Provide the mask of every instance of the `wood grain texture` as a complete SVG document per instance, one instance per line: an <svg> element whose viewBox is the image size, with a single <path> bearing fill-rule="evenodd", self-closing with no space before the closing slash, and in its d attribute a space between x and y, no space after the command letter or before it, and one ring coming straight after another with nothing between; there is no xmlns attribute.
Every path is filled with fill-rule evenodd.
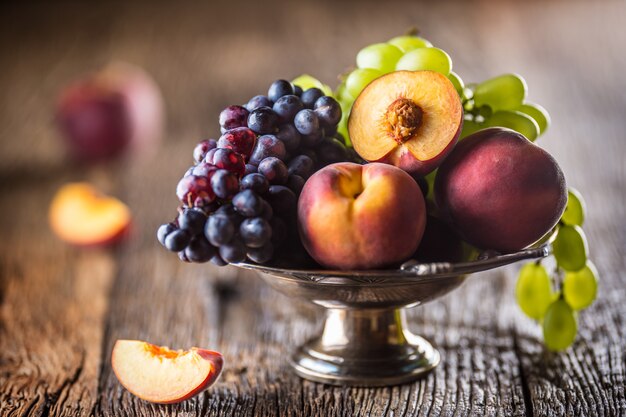
<svg viewBox="0 0 626 417"><path fill-rule="evenodd" d="M626 5L622 2L538 2L396 3L360 2L244 3L230 2L214 4L1 5L0 16L0 247L0 415L122 415L301 416L626 415L626 285L626 174L625 165L626 97L623 93ZM602 275L598 302L579 316L579 336L573 347L560 355L543 351L540 328L522 316L513 299L516 267L477 275L452 294L409 312L411 328L435 343L442 353L442 364L427 377L412 384L378 389L332 387L299 379L291 374L285 360L290 348L319 330L320 309L274 292L255 275L230 268L184 265L161 249L154 238L155 227L174 216L176 181L191 162L191 150L197 139L218 133L217 114L223 107L262 92L273 79L308 72L333 85L337 75L351 66L359 47L391 37L415 25L453 57L455 70L468 82L511 71L522 73L530 85L530 98L550 109L554 124L540 143L558 159L569 182L585 195L590 215L585 226L593 259ZM168 134L157 155L88 170L66 167L52 121L53 102L62 85L112 59L128 60L146 68L162 87L168 108ZM110 350L117 338L137 338L174 347L205 346L222 351L227 363L222 377L215 387L180 405L155 406L134 398L119 385L110 368ZM47 229L45 210L55 189L67 180L90 179L130 204L135 218L134 236L125 246L112 250L82 251L59 244Z"/></svg>

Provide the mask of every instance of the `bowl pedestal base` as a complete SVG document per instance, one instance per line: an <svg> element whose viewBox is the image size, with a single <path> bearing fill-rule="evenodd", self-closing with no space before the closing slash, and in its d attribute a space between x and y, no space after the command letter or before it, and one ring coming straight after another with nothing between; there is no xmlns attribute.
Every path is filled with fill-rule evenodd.
<svg viewBox="0 0 626 417"><path fill-rule="evenodd" d="M326 310L326 318L322 335L297 348L290 359L290 364L298 375L306 379L328 384L370 387L396 385L414 380L426 374L438 365L440 358L439 353L426 339L408 332L404 309L345 309L331 308Z"/></svg>

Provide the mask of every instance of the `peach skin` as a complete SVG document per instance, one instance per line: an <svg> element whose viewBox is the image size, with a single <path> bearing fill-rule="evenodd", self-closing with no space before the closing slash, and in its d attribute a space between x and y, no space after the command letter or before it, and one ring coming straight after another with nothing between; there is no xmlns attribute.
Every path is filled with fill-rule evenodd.
<svg viewBox="0 0 626 417"><path fill-rule="evenodd" d="M355 269L372 269L388 266L405 260L413 254L419 245L425 228L426 210L423 196L415 180L402 170L393 166L380 163L361 165L353 163L337 163L328 166L314 174L304 186L298 205L299 230L305 248L316 261L325 267L346 270Z"/></svg>

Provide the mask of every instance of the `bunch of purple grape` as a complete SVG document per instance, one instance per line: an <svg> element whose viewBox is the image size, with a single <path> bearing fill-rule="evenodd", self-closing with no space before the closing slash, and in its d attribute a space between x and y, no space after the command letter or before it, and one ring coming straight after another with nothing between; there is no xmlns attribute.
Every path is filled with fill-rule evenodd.
<svg viewBox="0 0 626 417"><path fill-rule="evenodd" d="M341 107L334 99L316 88L305 90L284 80L276 80L270 87L267 95L254 96L245 106L233 105L223 110L219 117L222 136L217 140L211 139L200 142L193 151L194 163L177 185L177 195L182 203L175 221L160 226L157 233L158 240L170 251L177 252L182 261L200 263L210 261L218 266L248 260L258 263L265 263L276 258L278 253L292 257L306 256L297 232L297 201L306 179L320 168L332 163L346 161L359 162L358 155L345 145L345 141L336 130L341 117Z"/></svg>

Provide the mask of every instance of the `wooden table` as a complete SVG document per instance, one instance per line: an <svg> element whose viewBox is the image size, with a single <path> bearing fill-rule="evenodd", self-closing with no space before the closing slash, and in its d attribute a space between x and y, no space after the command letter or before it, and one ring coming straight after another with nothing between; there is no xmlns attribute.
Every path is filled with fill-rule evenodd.
<svg viewBox="0 0 626 417"><path fill-rule="evenodd" d="M439 4L310 2L287 4L230 2L218 5L126 5L122 4L0 5L0 414L4 416L47 415L497 415L626 415L626 261L626 138L626 53L626 2L443 3ZM411 327L437 344L444 361L427 377L412 384L378 389L332 387L305 381L292 375L285 361L290 346L302 342L319 327L320 310L272 291L256 275L232 269L183 264L156 243L155 228L175 214L174 184L191 162L191 148L198 139L218 133L217 114L223 107L264 91L273 79L309 72L334 85L337 74L351 66L358 48L393 36L416 24L426 36L453 56L455 70L470 81L512 71L523 73L530 86L530 98L549 108L554 124L539 142L559 160L569 182L585 194L589 215L585 226L592 258L601 274L598 302L579 316L579 335L573 347L561 354L549 354L542 349L540 328L522 315L513 298L517 266L477 275L452 294L410 312ZM62 84L112 59L122 59L144 66L161 85L168 107L168 136L155 156L103 167L77 168L66 165L52 118L53 103ZM224 352L227 364L220 382L193 400L174 406L155 406L137 399L121 388L110 368L110 349L117 338L135 338L175 347L204 346ZM46 212L51 196L60 185L71 180L91 180L129 203L135 218L134 236L117 250L79 250L60 243L48 230Z"/></svg>

